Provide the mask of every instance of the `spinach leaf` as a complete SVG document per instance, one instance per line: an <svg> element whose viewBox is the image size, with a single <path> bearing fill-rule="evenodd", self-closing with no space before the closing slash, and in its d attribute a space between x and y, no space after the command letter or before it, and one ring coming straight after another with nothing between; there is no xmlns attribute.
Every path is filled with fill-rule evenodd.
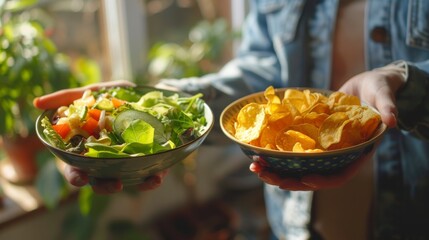
<svg viewBox="0 0 429 240"><path fill-rule="evenodd" d="M148 123L142 120L138 119L137 120L133 120L126 129L122 132L121 136L127 144L128 143L138 142L137 143L152 145L154 141L155 129Z"/></svg>

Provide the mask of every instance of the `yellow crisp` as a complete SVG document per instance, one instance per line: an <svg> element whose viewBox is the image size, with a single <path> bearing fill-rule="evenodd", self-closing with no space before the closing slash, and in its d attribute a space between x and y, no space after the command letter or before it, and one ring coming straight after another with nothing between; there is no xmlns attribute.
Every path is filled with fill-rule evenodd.
<svg viewBox="0 0 429 240"><path fill-rule="evenodd" d="M297 89L287 89L282 96L278 96L275 89L271 86L264 91L265 103L249 103L240 110L235 125L235 137L242 142L264 148L275 150L311 153L348 147L361 143L371 138L381 122L381 116L368 107L362 106L359 98L340 92L334 92L328 96L321 93Z"/></svg>
<svg viewBox="0 0 429 240"><path fill-rule="evenodd" d="M237 116L237 120L235 128L235 136L238 140L249 144L252 140L258 139L262 130L266 126L267 118L265 112L265 105L254 103L249 103L242 108Z"/></svg>

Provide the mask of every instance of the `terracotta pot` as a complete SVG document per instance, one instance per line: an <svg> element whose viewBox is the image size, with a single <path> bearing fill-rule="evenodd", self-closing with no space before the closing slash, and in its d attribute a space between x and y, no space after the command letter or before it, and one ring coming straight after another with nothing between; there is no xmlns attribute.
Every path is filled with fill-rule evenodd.
<svg viewBox="0 0 429 240"><path fill-rule="evenodd" d="M4 178L11 182L16 183L29 183L36 179L37 171L38 171L37 166L36 157L38 152L43 149L43 145L40 141L35 135L31 135L31 136L23 138L18 137L16 138L3 137L3 148L5 152L6 158L1 168L1 173Z"/></svg>

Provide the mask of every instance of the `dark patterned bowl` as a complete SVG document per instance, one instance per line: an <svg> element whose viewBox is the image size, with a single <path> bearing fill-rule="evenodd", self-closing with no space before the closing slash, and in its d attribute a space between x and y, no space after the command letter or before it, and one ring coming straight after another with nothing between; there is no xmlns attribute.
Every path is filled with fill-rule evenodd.
<svg viewBox="0 0 429 240"><path fill-rule="evenodd" d="M144 156L119 158L101 158L89 157L64 151L51 145L43 133L43 128L41 125L41 121L45 116L52 117L56 110L47 110L40 115L36 122L36 131L38 136L46 147L58 158L68 164L87 172L90 178L102 178L109 179L113 178L120 179L124 185L135 185L140 183L148 176L166 169L183 160L201 145L213 127L214 122L213 113L208 105L204 103L205 111L205 117L207 120L207 124L201 136L173 149L166 151ZM155 88L147 87L138 87L138 91L142 93L153 90ZM156 89L165 92L163 93L167 96L177 92ZM183 97L187 94L177 93Z"/></svg>
<svg viewBox="0 0 429 240"><path fill-rule="evenodd" d="M387 127L384 123L380 124L378 128L371 138L365 142L351 147L336 150L332 150L318 153L308 153L274 150L266 149L241 142L234 137L234 124L240 109L249 103L267 103L263 92L259 92L244 97L237 100L232 103L225 108L220 117L220 126L226 136L239 145L241 149L250 159L260 161L268 168L277 173L286 174L296 176L300 176L308 174L330 174L338 171L357 159L372 151L377 144L381 139ZM329 95L332 91L317 89L308 89L314 92L319 92L325 95ZM281 97L286 90L286 88L276 89L277 94ZM372 109L377 112L373 107Z"/></svg>

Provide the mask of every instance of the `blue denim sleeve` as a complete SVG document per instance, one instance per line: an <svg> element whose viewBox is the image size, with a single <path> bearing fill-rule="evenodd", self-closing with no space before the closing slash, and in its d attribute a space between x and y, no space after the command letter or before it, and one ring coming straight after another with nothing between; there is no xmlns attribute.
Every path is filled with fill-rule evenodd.
<svg viewBox="0 0 429 240"><path fill-rule="evenodd" d="M407 81L405 85L397 94L398 120L399 127L404 130L408 131L421 138L429 140L429 74L424 67L426 65L420 65L407 62L405 66L408 72Z"/></svg>
<svg viewBox="0 0 429 240"><path fill-rule="evenodd" d="M204 94L206 100L215 108L219 107L218 111L222 110L227 104L238 98L254 92L265 90L267 86L272 85L281 78L280 75L281 70L279 60L273 45L272 34L269 30L267 24L267 11L261 10L261 8L265 8L264 1L260 1L252 0L250 8L243 26L242 38L239 51L236 57L230 61L218 72L199 77L182 79L164 79L160 83L175 87L185 92L192 93L200 92ZM274 5L279 9L282 5ZM271 7L269 11L274 11ZM277 3L282 1L273 1Z"/></svg>

